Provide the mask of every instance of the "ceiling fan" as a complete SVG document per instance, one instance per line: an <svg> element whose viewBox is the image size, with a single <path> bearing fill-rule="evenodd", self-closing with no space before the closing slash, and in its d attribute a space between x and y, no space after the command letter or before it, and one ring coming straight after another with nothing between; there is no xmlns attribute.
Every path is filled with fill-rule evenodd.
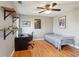
<svg viewBox="0 0 79 59"><path fill-rule="evenodd" d="M57 3L53 3L51 4L47 4L43 7L37 7L37 9L41 9L44 10L37 13L42 13L46 11L61 11L61 9L54 9L53 7L57 5Z"/></svg>
<svg viewBox="0 0 79 59"><path fill-rule="evenodd" d="M19 4L22 4L22 1L18 1Z"/></svg>

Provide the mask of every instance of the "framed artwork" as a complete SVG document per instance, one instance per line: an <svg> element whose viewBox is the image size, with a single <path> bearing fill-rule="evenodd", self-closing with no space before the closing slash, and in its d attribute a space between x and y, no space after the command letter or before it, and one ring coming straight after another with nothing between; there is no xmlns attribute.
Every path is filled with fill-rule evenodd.
<svg viewBox="0 0 79 59"><path fill-rule="evenodd" d="M59 24L59 28L63 29L66 28L66 16L62 16L64 17L60 17L58 22Z"/></svg>
<svg viewBox="0 0 79 59"><path fill-rule="evenodd" d="M34 28L37 29L41 29L41 19L34 19Z"/></svg>
<svg viewBox="0 0 79 59"><path fill-rule="evenodd" d="M22 27L31 27L31 21L22 21Z"/></svg>

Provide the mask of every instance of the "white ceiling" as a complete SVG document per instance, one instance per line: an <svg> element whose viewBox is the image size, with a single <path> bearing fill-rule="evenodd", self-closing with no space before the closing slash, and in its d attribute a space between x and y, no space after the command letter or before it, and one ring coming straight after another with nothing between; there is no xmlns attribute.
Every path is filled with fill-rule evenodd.
<svg viewBox="0 0 79 59"><path fill-rule="evenodd" d="M52 11L52 13L51 14L47 14L43 13L39 14L38 12L42 10L40 10L35 7L43 6L48 3L52 3L52 1L22 1L22 4L18 4L18 3L19 2L15 1L11 3L15 4L14 5L16 10L19 14L28 15L36 15L45 16L54 17L55 16L60 14L58 13L66 12L71 10L75 8L78 8L79 6L79 1L54 1L58 4L53 8L60 8L62 10L60 11Z"/></svg>

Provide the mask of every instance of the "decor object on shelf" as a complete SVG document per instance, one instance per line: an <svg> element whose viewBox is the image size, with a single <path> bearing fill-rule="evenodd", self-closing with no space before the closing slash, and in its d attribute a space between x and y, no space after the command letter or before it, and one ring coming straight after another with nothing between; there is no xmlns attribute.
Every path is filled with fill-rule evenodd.
<svg viewBox="0 0 79 59"><path fill-rule="evenodd" d="M60 17L58 20L59 26L59 28L64 29L66 28L66 16L62 16L64 17Z"/></svg>

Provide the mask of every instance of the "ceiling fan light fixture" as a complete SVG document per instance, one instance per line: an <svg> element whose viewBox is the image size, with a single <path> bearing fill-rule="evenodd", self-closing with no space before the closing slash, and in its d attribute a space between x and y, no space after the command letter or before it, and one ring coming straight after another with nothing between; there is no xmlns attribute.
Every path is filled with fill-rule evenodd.
<svg viewBox="0 0 79 59"><path fill-rule="evenodd" d="M49 14L53 11L48 10L43 13L48 14Z"/></svg>

